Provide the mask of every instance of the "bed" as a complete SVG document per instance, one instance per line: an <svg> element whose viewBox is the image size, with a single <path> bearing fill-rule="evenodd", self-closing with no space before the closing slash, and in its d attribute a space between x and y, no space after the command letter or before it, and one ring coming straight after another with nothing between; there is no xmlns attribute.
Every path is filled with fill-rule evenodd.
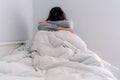
<svg viewBox="0 0 120 80"><path fill-rule="evenodd" d="M27 45L30 43L22 45L14 50L11 54L4 57L0 58L0 80L118 80L120 74L120 70L102 59L95 53L87 48L87 46L81 38L75 34L73 34L67 31L59 31L55 32L49 31L39 31L35 36L33 41L30 47L30 50L26 49L26 45Z"/></svg>

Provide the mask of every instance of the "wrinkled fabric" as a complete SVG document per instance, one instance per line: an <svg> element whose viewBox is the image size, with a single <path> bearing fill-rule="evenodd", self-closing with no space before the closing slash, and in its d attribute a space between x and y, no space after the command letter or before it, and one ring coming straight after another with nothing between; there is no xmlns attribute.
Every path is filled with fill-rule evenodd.
<svg viewBox="0 0 120 80"><path fill-rule="evenodd" d="M114 74L116 73L120 73L119 69L116 68L100 58L97 54L88 49L87 46L81 38L75 34L71 33L67 31L57 31L53 32L43 31L39 31L35 36L33 43L33 44L31 47L31 54L30 52L26 50L22 50L23 47L16 49L11 55L7 56L4 57L0 59L0 80L117 80L117 77L119 77Z"/></svg>

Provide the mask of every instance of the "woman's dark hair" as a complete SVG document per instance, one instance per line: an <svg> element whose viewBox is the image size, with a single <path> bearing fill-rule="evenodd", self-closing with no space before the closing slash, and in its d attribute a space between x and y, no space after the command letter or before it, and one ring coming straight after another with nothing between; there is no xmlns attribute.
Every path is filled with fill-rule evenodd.
<svg viewBox="0 0 120 80"><path fill-rule="evenodd" d="M49 15L47 19L47 22L48 20L53 21L66 20L66 16L63 10L59 7L54 7L50 10Z"/></svg>

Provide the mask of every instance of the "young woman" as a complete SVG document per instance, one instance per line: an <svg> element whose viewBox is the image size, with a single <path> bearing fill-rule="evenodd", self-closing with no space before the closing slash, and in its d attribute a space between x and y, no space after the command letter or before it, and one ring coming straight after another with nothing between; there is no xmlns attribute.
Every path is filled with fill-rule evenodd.
<svg viewBox="0 0 120 80"><path fill-rule="evenodd" d="M69 31L73 33L74 33L74 30L72 29L73 27L73 22L69 20L66 19L66 16L63 10L59 7L55 7L50 10L48 18L45 20L40 20L38 28L38 30L54 31L63 30Z"/></svg>

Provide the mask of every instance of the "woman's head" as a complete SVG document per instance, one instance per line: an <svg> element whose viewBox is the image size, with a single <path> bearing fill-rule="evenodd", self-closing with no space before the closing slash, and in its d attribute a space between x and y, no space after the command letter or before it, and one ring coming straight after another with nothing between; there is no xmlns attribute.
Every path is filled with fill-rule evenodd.
<svg viewBox="0 0 120 80"><path fill-rule="evenodd" d="M49 15L47 20L56 21L62 20L66 20L66 16L63 10L59 7L54 7L50 10Z"/></svg>

